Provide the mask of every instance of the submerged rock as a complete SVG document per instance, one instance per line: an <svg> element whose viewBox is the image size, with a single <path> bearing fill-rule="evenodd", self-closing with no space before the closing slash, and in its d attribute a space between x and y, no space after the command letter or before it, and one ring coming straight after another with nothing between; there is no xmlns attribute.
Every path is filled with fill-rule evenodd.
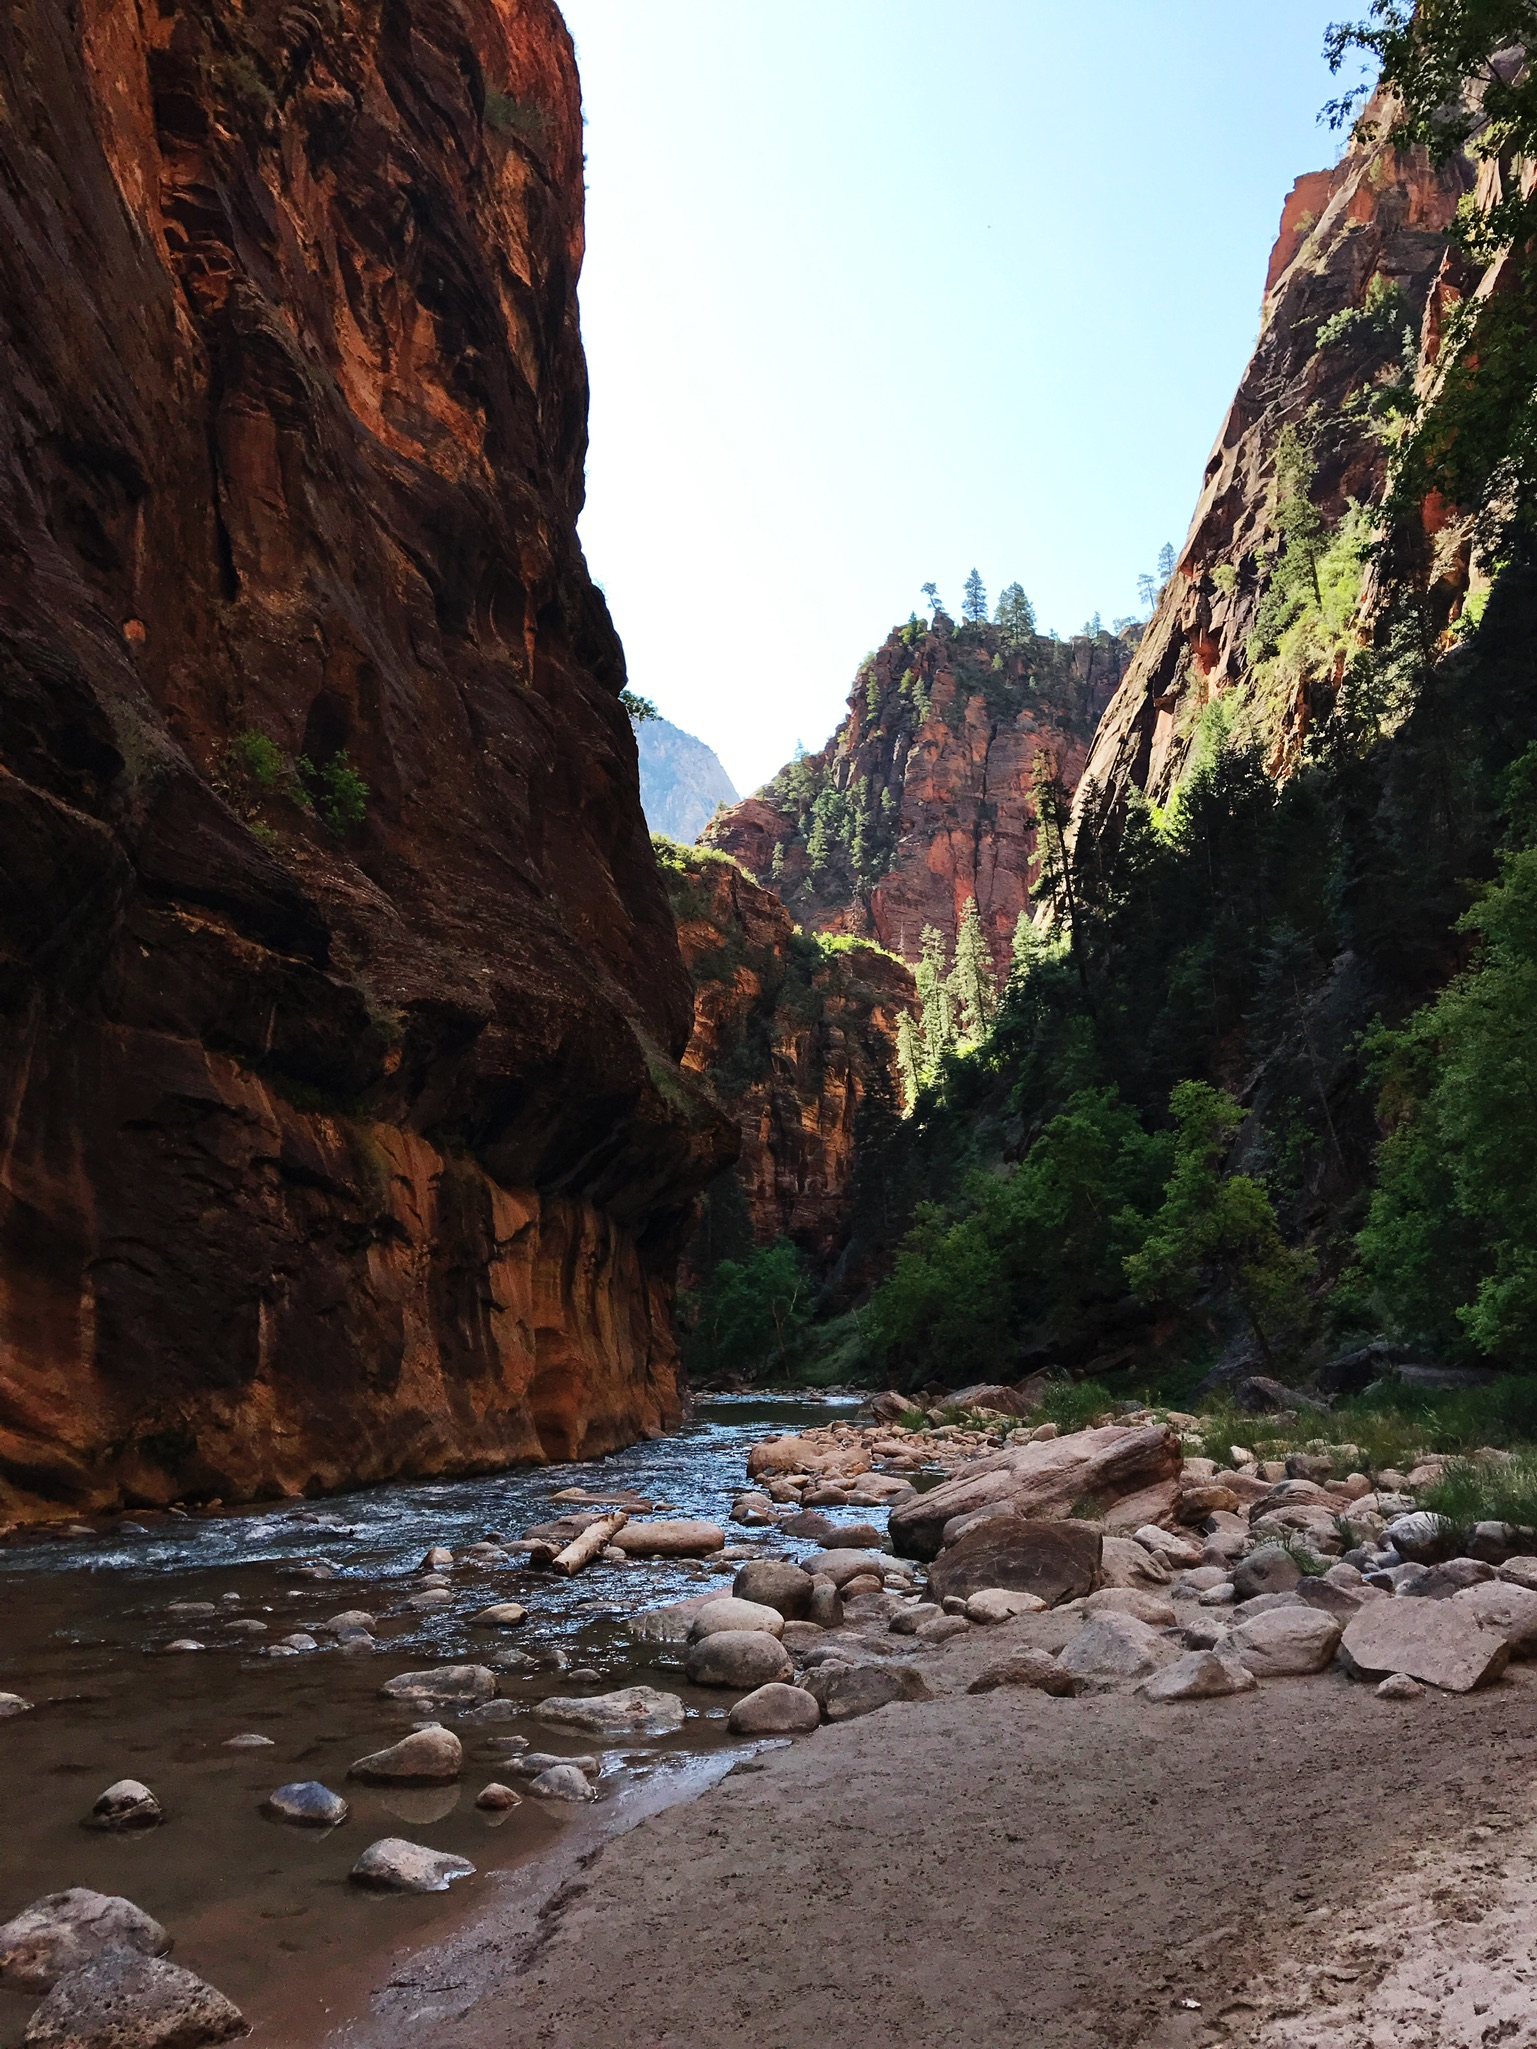
<svg viewBox="0 0 1537 2049"><path fill-rule="evenodd" d="M476 1866L464 1857L442 1852L399 1838L383 1838L367 1846L348 1874L353 1882L372 1889L422 1893L447 1891L454 1879L475 1874Z"/></svg>
<svg viewBox="0 0 1537 2049"><path fill-rule="evenodd" d="M563 1761L548 1767L529 1782L529 1791L538 1798L576 1803L588 1802L597 1799L596 1790L582 1770L573 1763Z"/></svg>
<svg viewBox="0 0 1537 2049"><path fill-rule="evenodd" d="M447 1705L454 1704L474 1705L491 1699L497 1691L495 1674L482 1664L443 1665L442 1666L406 1672L386 1682L380 1689L380 1697L389 1699Z"/></svg>
<svg viewBox="0 0 1537 2049"><path fill-rule="evenodd" d="M85 1826L105 1830L132 1830L156 1826L165 1819L160 1803L148 1787L133 1779L123 1779L110 1786L98 1797L85 1820Z"/></svg>
<svg viewBox="0 0 1537 2049"><path fill-rule="evenodd" d="M327 1828L335 1827L346 1820L350 1811L347 1801L318 1781L288 1783L277 1788L263 1800L261 1810L267 1818L297 1826Z"/></svg>
<svg viewBox="0 0 1537 2049"><path fill-rule="evenodd" d="M539 1719L593 1734L637 1734L671 1732L683 1727L686 1717L683 1703L678 1695L639 1684L604 1695L585 1698L550 1696L535 1709Z"/></svg>
<svg viewBox="0 0 1537 2049"><path fill-rule="evenodd" d="M457 1735L435 1723L415 1731L397 1743L359 1759L350 1766L348 1775L366 1783L409 1785L446 1784L458 1778L462 1768L463 1748Z"/></svg>

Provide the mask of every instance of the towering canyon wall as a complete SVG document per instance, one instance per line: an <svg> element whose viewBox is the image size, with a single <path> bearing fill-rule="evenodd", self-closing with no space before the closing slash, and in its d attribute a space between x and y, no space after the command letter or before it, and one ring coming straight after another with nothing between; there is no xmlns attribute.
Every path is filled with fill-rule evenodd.
<svg viewBox="0 0 1537 2049"><path fill-rule="evenodd" d="M1437 167L1422 148L1395 150L1385 140L1392 110L1378 109L1333 169L1301 177L1286 200L1263 295L1260 338L1206 466L1203 488L1173 577L1097 734L1079 787L1077 813L1092 831L1113 820L1134 788L1164 806L1198 752L1202 717L1215 705L1231 738L1259 744L1272 774L1288 772L1361 639L1359 622L1373 507L1382 494L1396 422L1411 408L1424 356L1433 357L1449 294L1455 299L1461 262L1448 248L1448 230L1475 173L1463 154ZM1277 566L1296 539L1312 554L1333 537L1314 602L1323 619L1302 642L1275 599Z"/></svg>
<svg viewBox="0 0 1537 2049"><path fill-rule="evenodd" d="M695 991L694 1023L683 1066L706 1079L741 1131L741 1154L726 1184L712 1188L688 1260L696 1273L727 1257L788 1236L825 1274L846 1240L862 1112L897 1108L896 1041L899 1018L917 1009L913 978L903 963L878 947L845 939L828 942L798 929L782 903L729 859L708 850L663 846L662 867Z"/></svg>
<svg viewBox="0 0 1537 2049"><path fill-rule="evenodd" d="M1132 651L1127 641L1107 633L1063 643L1035 634L1009 635L989 623L955 625L941 612L930 629L915 620L894 631L860 668L842 724L823 750L786 765L763 791L717 815L701 837L705 844L730 853L761 882L779 891L797 919L811 929L864 936L915 962L927 925L953 941L963 906L974 897L999 970L1006 969L1018 916L1029 907L1036 824L1032 788L1038 758L1044 756L1072 787L1099 718L1124 673Z"/></svg>
<svg viewBox="0 0 1537 2049"><path fill-rule="evenodd" d="M691 1030L690 989L642 820L619 644L577 548L587 398L574 295L582 251L581 119L571 43L551 0L402 0L393 5L24 0L0 29L0 313L0 1503L24 1509L319 1487L603 1451L677 1417L671 1272L696 1192L734 1153L735 1133L677 1064Z"/></svg>

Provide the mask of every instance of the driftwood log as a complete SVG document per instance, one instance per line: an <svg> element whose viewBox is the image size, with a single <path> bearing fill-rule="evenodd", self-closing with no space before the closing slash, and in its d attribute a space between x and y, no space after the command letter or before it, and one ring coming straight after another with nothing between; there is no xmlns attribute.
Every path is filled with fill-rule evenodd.
<svg viewBox="0 0 1537 2049"><path fill-rule="evenodd" d="M589 1563L609 1544L628 1519L626 1512L620 1511L595 1520L549 1562L553 1571L566 1576L574 1575Z"/></svg>

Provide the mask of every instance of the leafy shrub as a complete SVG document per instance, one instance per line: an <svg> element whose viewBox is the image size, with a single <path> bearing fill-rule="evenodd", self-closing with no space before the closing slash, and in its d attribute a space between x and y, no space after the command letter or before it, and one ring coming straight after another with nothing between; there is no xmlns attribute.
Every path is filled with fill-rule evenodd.
<svg viewBox="0 0 1537 2049"><path fill-rule="evenodd" d="M298 771L310 793L314 807L334 837L343 839L348 831L361 824L366 816L369 788L344 749L322 766L316 766L308 756L300 756Z"/></svg>
<svg viewBox="0 0 1537 2049"><path fill-rule="evenodd" d="M808 1321L813 1290L803 1256L790 1240L783 1237L770 1246L757 1248L742 1260L722 1259L697 1292L680 1299L679 1317L685 1333L684 1356L691 1372L788 1370Z"/></svg>

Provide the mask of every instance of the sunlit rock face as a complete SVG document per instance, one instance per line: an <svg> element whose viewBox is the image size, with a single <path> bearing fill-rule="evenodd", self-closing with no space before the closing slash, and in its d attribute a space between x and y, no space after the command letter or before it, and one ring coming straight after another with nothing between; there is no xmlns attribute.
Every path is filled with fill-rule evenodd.
<svg viewBox="0 0 1537 2049"><path fill-rule="evenodd" d="M1036 850L1035 785L1039 768L1074 786L1096 725L1129 662L1136 633L1087 635L1065 642L1029 633L1010 637L988 622L955 625L941 613L931 629L915 621L893 632L860 669L840 728L821 752L787 764L764 790L718 814L701 836L703 843L734 855L757 879L780 891L797 920L811 929L869 937L910 961L918 960L926 926L952 942L967 901L974 898L999 971L1005 971L1019 915L1030 907Z"/></svg>
<svg viewBox="0 0 1537 2049"><path fill-rule="evenodd" d="M1340 666L1292 657L1263 643L1261 608L1272 565L1283 549L1288 495L1299 475L1287 448L1306 450L1304 493L1326 531L1337 529L1353 507L1370 508L1382 491L1389 451L1381 402L1396 379L1413 386L1436 346L1448 296L1460 296L1447 237L1460 199L1472 187L1473 166L1462 156L1436 167L1423 149L1393 150L1384 140L1392 110L1374 106L1375 136L1355 141L1333 169L1303 176L1288 195L1266 278L1258 343L1206 466L1203 489L1174 574L1095 738L1078 790L1077 814L1093 830L1117 817L1133 787L1165 805L1200 747L1201 714L1218 702L1233 739L1257 743L1273 775L1290 770ZM1364 577L1357 569L1354 589L1325 590L1324 603L1348 618Z"/></svg>
<svg viewBox="0 0 1537 2049"><path fill-rule="evenodd" d="M581 115L570 38L549 0L410 0L388 9L173 0L157 9L35 0L13 13L0 49L4 99L0 463L0 1501L22 1509L299 1489L599 1452L677 1417L672 1270L695 1192L735 1150L733 1130L677 1065L691 1029L690 989L641 816L620 646L577 547L587 401L574 291L582 252Z"/></svg>

